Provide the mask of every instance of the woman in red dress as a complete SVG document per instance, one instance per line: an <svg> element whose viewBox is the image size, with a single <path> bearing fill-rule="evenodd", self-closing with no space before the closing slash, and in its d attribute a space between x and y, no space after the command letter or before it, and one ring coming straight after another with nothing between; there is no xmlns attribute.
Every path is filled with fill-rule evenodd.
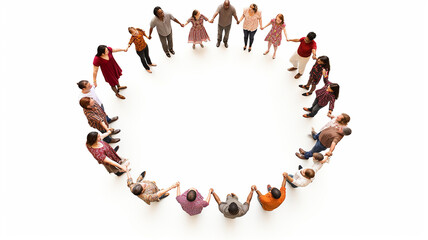
<svg viewBox="0 0 428 240"><path fill-rule="evenodd" d="M112 54L114 52L124 51L125 52L128 50L124 49L113 49L104 45L99 45L97 51L97 53L94 59L93 63L94 67L93 72L93 77L94 87L98 86L96 80L99 67L100 67L106 82L108 82L118 98L125 99L125 97L119 94L119 90L126 89L126 86L120 86L119 81L119 77L123 74L121 69L115 60Z"/></svg>
<svg viewBox="0 0 428 240"><path fill-rule="evenodd" d="M127 162L127 159L123 159L115 152L119 149L119 145L114 149L108 144L101 140L106 136L111 133L110 130L105 133L101 134L97 132L91 132L87 135L87 139L86 146L89 151L98 162L99 164L103 164L106 169L109 173L113 173L119 176L126 172L129 162Z"/></svg>

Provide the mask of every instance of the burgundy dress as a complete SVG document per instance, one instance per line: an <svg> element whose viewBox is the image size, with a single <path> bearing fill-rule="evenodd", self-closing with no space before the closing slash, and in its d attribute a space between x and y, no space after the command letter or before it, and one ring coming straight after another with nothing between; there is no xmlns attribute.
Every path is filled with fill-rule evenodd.
<svg viewBox="0 0 428 240"><path fill-rule="evenodd" d="M122 70L117 63L114 58L112 54L112 48L108 47L109 52L108 54L109 60L106 60L100 57L96 56L95 57L93 63L94 66L98 66L100 67L106 82L108 82L111 86L115 86L119 84L119 79L122 74Z"/></svg>
<svg viewBox="0 0 428 240"><path fill-rule="evenodd" d="M105 158L107 157L116 162L119 164L123 164L123 160L121 159L110 145L103 141L99 141L103 144L103 147L99 148L94 148L87 146L87 147L89 151L98 162L99 164L103 164L109 173L115 173L120 172L120 170L114 166L110 164L106 163L104 163Z"/></svg>

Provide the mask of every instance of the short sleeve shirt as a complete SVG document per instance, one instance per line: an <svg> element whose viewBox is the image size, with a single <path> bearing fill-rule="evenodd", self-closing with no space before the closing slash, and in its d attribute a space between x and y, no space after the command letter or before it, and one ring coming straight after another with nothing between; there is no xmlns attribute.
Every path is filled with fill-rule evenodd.
<svg viewBox="0 0 428 240"><path fill-rule="evenodd" d="M222 27L226 27L232 24L232 16L235 16L236 18L236 12L235 8L231 5L230 4L228 9L225 9L223 4L221 4L217 9L216 13L220 14L219 15L219 20L218 24Z"/></svg>
<svg viewBox="0 0 428 240"><path fill-rule="evenodd" d="M159 201L158 193L159 191L158 187L157 187L155 182L151 181L147 181L145 180L140 182L134 183L131 177L127 181L127 185L130 189L131 191L136 184L140 184L142 183L146 184L146 187L145 187L143 192L139 195L137 196L141 199L146 203L147 203L149 206L151 202L155 202Z"/></svg>
<svg viewBox="0 0 428 240"><path fill-rule="evenodd" d="M317 49L317 46L315 41L313 40L309 43L307 43L304 41L305 37L303 37L299 39L300 43L299 47L297 51L298 55L302 57L310 57L312 53L312 49Z"/></svg>
<svg viewBox="0 0 428 240"><path fill-rule="evenodd" d="M261 204L263 209L267 211L271 211L275 209L280 206L285 199L286 195L286 191L285 187L281 187L280 191L281 193L281 195L279 199L274 199L270 191L266 194L259 197L259 200Z"/></svg>
<svg viewBox="0 0 428 240"><path fill-rule="evenodd" d="M209 206L208 202L205 201L200 193L196 190L196 199L190 203L187 199L187 195L190 190L186 190L182 195L176 197L176 199L180 204L183 210L191 216L199 214L202 212L203 208Z"/></svg>
<svg viewBox="0 0 428 240"><path fill-rule="evenodd" d="M102 106L102 102L100 100L97 96L95 91L95 87L93 85L92 87L88 93L83 93L81 92L79 96L79 100L84 97L89 97L93 99L99 106Z"/></svg>
<svg viewBox="0 0 428 240"><path fill-rule="evenodd" d="M334 127L330 127L324 130L323 130L319 136L319 140L324 147L329 148L334 141L336 144L343 138L343 134L342 134L338 132L339 130Z"/></svg>
<svg viewBox="0 0 428 240"><path fill-rule="evenodd" d="M226 202L222 202L219 204L219 208L220 212L222 212L226 218L230 218L232 219L238 217L240 217L244 215L248 212L249 208L249 204L247 203L242 204L242 203L238 201L238 197L233 197L230 195L229 195L226 200ZM236 203L239 209L238 214L234 215L230 214L228 210L229 206L232 202Z"/></svg>
<svg viewBox="0 0 428 240"><path fill-rule="evenodd" d="M164 16L164 20L162 21L157 17L155 16L152 20L150 24L151 29L152 28L156 27L157 30L159 35L163 36L167 36L172 33L171 22L171 20L175 20L175 19L172 14L168 13L165 13Z"/></svg>
<svg viewBox="0 0 428 240"><path fill-rule="evenodd" d="M243 25L243 28L244 30L253 31L257 30L258 24L259 19L261 19L261 13L262 12L258 11L252 16L250 16L249 12L249 8L245 8L244 11L243 16L244 14L245 18Z"/></svg>

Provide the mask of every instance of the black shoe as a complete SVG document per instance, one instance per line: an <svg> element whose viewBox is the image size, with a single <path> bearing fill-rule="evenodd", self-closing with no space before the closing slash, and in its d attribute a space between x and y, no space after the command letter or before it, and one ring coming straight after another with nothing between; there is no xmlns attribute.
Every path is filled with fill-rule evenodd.
<svg viewBox="0 0 428 240"><path fill-rule="evenodd" d="M144 171L139 175L142 177L143 180L146 174L146 171Z"/></svg>
<svg viewBox="0 0 428 240"><path fill-rule="evenodd" d="M174 50L170 49L172 50L169 50L171 54L175 55L175 54Z"/></svg>
<svg viewBox="0 0 428 240"><path fill-rule="evenodd" d="M115 152L118 152L119 148L119 146L116 146L114 149Z"/></svg>
<svg viewBox="0 0 428 240"><path fill-rule="evenodd" d="M246 47L243 47L244 52L246 49Z"/></svg>
<svg viewBox="0 0 428 240"><path fill-rule="evenodd" d="M220 45L220 41L218 41L216 45L216 47L219 47Z"/></svg>
<svg viewBox="0 0 428 240"><path fill-rule="evenodd" d="M163 194L160 198L159 196L159 200L163 199L169 196L169 193L167 193Z"/></svg>
<svg viewBox="0 0 428 240"><path fill-rule="evenodd" d="M304 169L303 168L300 164L298 167L298 170Z"/></svg>
<svg viewBox="0 0 428 240"><path fill-rule="evenodd" d="M112 123L118 120L118 116L114 116L116 117L111 118L109 122L107 123Z"/></svg>
<svg viewBox="0 0 428 240"><path fill-rule="evenodd" d="M248 52L251 52L252 49L250 48L249 47Z"/></svg>
<svg viewBox="0 0 428 240"><path fill-rule="evenodd" d="M120 176L124 174L124 172L119 172L115 173L115 175Z"/></svg>
<svg viewBox="0 0 428 240"><path fill-rule="evenodd" d="M228 43L226 41L224 44L225 48L228 48Z"/></svg>
<svg viewBox="0 0 428 240"><path fill-rule="evenodd" d="M169 58L172 56L168 53L166 53L166 56Z"/></svg>

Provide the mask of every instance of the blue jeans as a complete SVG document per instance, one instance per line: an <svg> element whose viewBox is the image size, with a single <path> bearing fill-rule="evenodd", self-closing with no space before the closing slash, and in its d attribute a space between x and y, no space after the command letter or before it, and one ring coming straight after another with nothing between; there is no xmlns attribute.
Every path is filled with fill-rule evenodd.
<svg viewBox="0 0 428 240"><path fill-rule="evenodd" d="M316 98L313 103L311 108L309 108L309 111L311 111L308 115L309 117L313 117L317 114L320 109L324 107L325 106L319 106L318 103L318 99Z"/></svg>
<svg viewBox="0 0 428 240"><path fill-rule="evenodd" d="M253 47L252 46L254 39L254 35L256 34L257 30L257 29L254 31L249 31L244 29L243 32L244 30L244 42L246 47L248 42L248 38L250 39L249 46L249 47Z"/></svg>
<svg viewBox="0 0 428 240"><path fill-rule="evenodd" d="M110 143L112 139L110 138L112 137L108 136L106 137L102 140L108 143ZM105 133L107 131L104 130L102 131L101 132L101 133Z"/></svg>
<svg viewBox="0 0 428 240"><path fill-rule="evenodd" d="M326 147L322 145L319 139L320 132L314 136L314 138L316 141L315 145L314 146L311 150L306 152L304 155L305 158L308 159L313 156L313 153L318 153L327 149Z"/></svg>
<svg viewBox="0 0 428 240"><path fill-rule="evenodd" d="M294 188L297 188L297 186L292 183L287 179L286 181ZM289 174L288 174L292 179L294 176L295 175Z"/></svg>
<svg viewBox="0 0 428 240"><path fill-rule="evenodd" d="M107 123L110 123L111 121L111 120L107 114L106 115ZM101 107L104 112L105 112L103 104L102 103Z"/></svg>

